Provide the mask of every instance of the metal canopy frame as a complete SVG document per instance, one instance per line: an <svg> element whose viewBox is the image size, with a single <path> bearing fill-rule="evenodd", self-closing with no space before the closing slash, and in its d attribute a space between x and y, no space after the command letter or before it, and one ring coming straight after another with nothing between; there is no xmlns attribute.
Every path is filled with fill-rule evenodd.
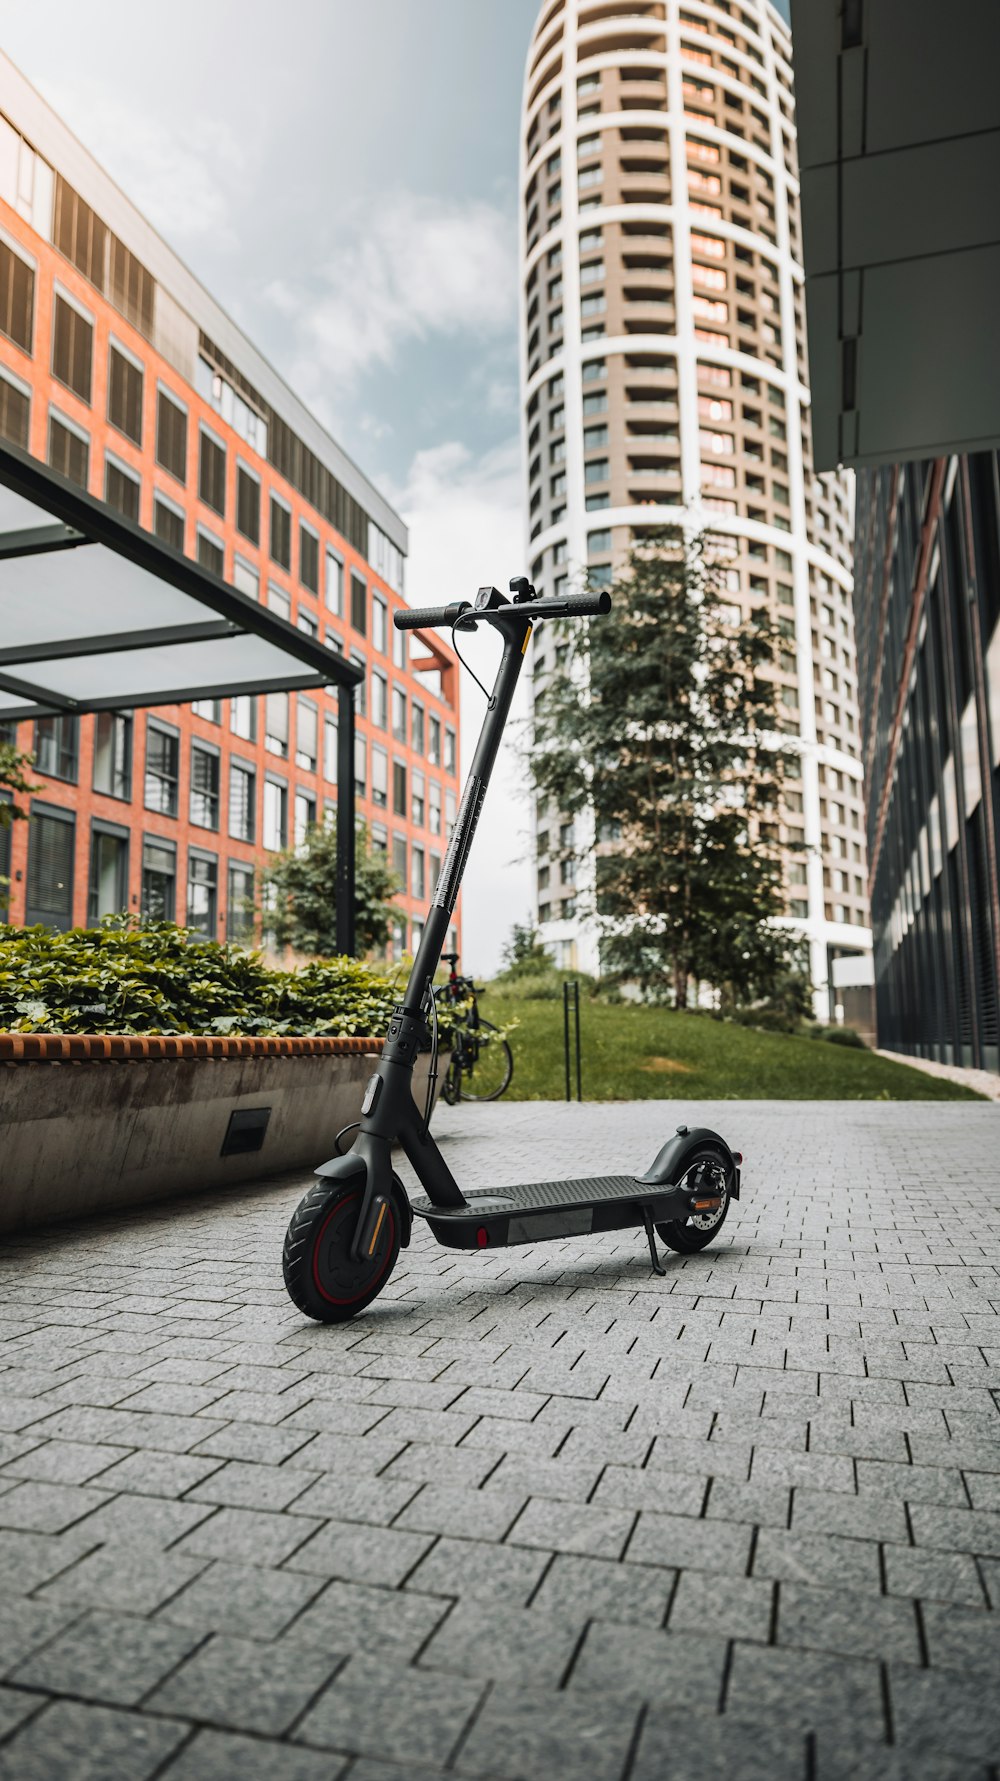
<svg viewBox="0 0 1000 1781"><path fill-rule="evenodd" d="M0 512L8 495L30 505L37 523L0 527L0 721L191 703L203 699L337 687L338 719L337 940L341 952L355 951L355 906L354 687L363 680L363 671L245 594L91 496L47 466L0 441ZM46 569L68 553L78 553L91 567L95 550L111 553L108 563L121 584L120 559L136 569L134 588L124 582L124 593L136 599L138 621L131 629L113 625L78 635L61 621L51 599L46 599ZM134 653L139 662L126 665L113 693L66 688L73 665ZM141 625L141 603L156 592L153 582L184 597L192 613L183 623ZM6 610L5 565L24 563L38 559L37 592L18 577L17 629L33 633L25 640L9 643L11 608ZM260 641L259 665L219 678L216 646L232 640L236 656L241 642ZM194 678L177 685L155 685L157 659L179 650L190 655ZM78 609L99 623L92 587L86 587ZM147 679L134 679L140 663L151 667ZM66 590L66 565L58 561L63 594ZM198 660L211 649L211 662Z"/></svg>

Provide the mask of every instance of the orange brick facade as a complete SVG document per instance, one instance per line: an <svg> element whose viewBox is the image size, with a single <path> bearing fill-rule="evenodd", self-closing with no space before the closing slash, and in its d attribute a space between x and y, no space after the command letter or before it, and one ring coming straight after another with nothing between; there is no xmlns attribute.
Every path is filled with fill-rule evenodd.
<svg viewBox="0 0 1000 1781"><path fill-rule="evenodd" d="M184 553L197 556L199 527L224 548L224 578L238 582L237 563L258 577L259 594L297 623L365 667L364 701L357 714L356 806L377 842L405 872L393 949L414 945L454 815L458 783L458 666L443 644L413 640L412 658L392 629L392 612L406 604L357 549L296 491L71 263L0 199L0 231L34 262L34 311L30 353L0 332L0 369L30 388L29 450L47 462L51 409L78 428L89 440L88 492L103 499L108 455L139 479L139 524L153 531L156 497L183 516ZM230 866L258 869L266 859L264 781L284 785L288 844L311 809L319 819L336 805L335 750L324 739L337 710L336 690L316 689L303 697L318 711L314 767L297 748L299 695L289 695L286 754L267 746L266 701L256 699L256 740L233 734L230 701L222 699L219 723L182 706L132 714L130 795L121 799L93 789L95 717L80 717L75 782L33 769L32 809L70 811L76 816L71 924L84 926L95 912L91 846L95 823L128 832L127 907L137 913L143 905L143 841L167 843L176 850L176 917L187 919L191 854L216 863L215 938L236 931L229 906ZM93 324L91 401L85 402L53 374L53 311L57 285ZM147 807L145 792L148 718L162 719L180 735L176 817ZM112 338L142 367L141 445L136 445L109 421L109 350ZM182 483L157 461L157 387L172 395L187 412L186 474ZM219 759L216 826L192 821L191 750L200 741ZM225 447L225 496L223 516L199 498L199 444L202 425ZM17 822L11 832L9 921L25 921L33 823ZM253 842L230 835L230 770L232 759L255 771ZM237 464L259 481L259 543L237 530ZM291 514L291 570L270 558L269 501L273 492ZM318 537L319 592L302 585L299 560L300 520ZM341 561L339 613L330 607L328 546ZM35 725L23 721L16 732L19 748L35 751ZM99 630L99 612L88 629Z"/></svg>

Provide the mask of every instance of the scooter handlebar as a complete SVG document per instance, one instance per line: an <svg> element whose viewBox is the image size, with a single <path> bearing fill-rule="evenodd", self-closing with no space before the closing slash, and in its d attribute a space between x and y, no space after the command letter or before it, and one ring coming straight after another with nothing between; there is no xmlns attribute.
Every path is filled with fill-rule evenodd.
<svg viewBox="0 0 1000 1781"><path fill-rule="evenodd" d="M611 595L605 590L565 595L509 604L490 609L475 609L469 601L457 601L445 606L408 610L396 610L394 624L398 630L450 627L460 620L501 624L515 616L535 622L547 618L570 616L595 616L605 614L611 610Z"/></svg>

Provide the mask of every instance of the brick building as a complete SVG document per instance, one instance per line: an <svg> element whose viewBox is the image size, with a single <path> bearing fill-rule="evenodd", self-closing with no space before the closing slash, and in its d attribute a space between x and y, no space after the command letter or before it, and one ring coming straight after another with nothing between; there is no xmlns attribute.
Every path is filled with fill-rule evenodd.
<svg viewBox="0 0 1000 1781"><path fill-rule="evenodd" d="M458 672L454 655L435 635L395 633L391 615L402 604L407 534L403 522L9 61L0 54L0 434L356 663L366 674L356 696L355 794L376 846L388 852L402 882L393 950L414 945L458 802ZM55 716L4 726L4 736L35 755L29 821L0 832L0 872L10 878L9 920L69 927L121 909L173 916L215 938L248 939L254 876L268 855L302 838L309 822L335 816L337 801L336 694L325 689L91 716Z"/></svg>

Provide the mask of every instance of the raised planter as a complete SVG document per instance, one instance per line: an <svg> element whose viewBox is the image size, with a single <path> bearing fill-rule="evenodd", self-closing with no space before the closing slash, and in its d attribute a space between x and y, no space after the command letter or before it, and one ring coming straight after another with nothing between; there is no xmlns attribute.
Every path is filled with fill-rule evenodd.
<svg viewBox="0 0 1000 1781"><path fill-rule="evenodd" d="M331 1155L337 1131L358 1117L363 1090L382 1046L375 1039L158 1037L0 1034L0 1232L9 1233L58 1219L247 1182L274 1174L309 1168ZM418 1060L414 1084L418 1100L426 1090L428 1058Z"/></svg>

